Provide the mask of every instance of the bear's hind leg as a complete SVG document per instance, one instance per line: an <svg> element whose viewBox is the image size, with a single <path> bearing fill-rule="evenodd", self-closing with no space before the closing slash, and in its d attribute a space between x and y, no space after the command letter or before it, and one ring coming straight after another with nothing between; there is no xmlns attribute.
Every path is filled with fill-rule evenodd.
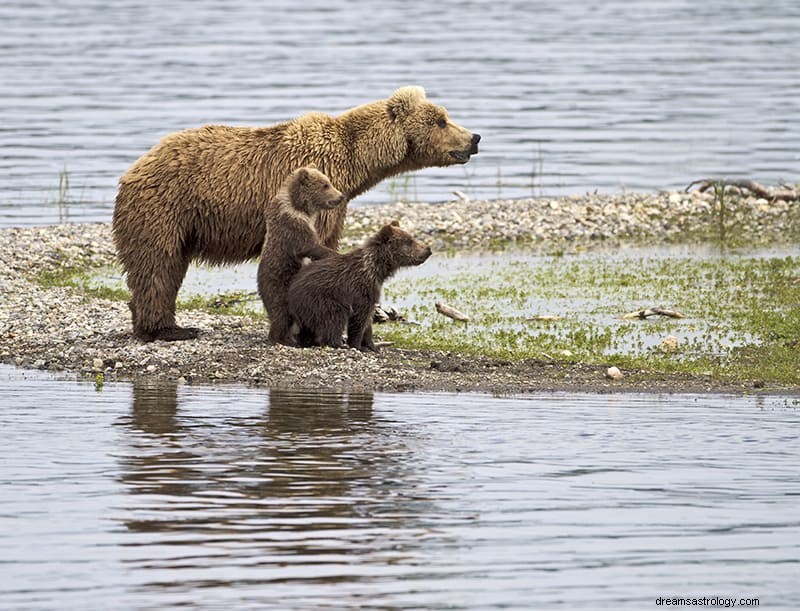
<svg viewBox="0 0 800 611"><path fill-rule="evenodd" d="M260 295L269 320L270 326L268 337L271 343L292 346L296 345L291 328L291 320L288 309L286 290L280 281L271 281L259 273L258 282L258 291Z"/></svg>
<svg viewBox="0 0 800 611"><path fill-rule="evenodd" d="M343 338L343 333L347 320L347 314L343 308L331 308L326 312L317 312L324 316L319 316L315 330L315 336L317 345L338 348L346 348L347 346Z"/></svg>
<svg viewBox="0 0 800 611"><path fill-rule="evenodd" d="M293 347L296 343L293 338L290 318L285 308L273 308L273 312L269 312L270 321L269 340L275 344L281 344Z"/></svg>
<svg viewBox="0 0 800 611"><path fill-rule="evenodd" d="M190 257L178 255L159 259L153 258L155 265L141 269L128 271L127 282L132 295L130 306L133 319L133 331L135 336L146 342L157 340L174 341L193 339L199 335L199 329L191 327L178 327L175 323L175 311L177 294L188 267Z"/></svg>

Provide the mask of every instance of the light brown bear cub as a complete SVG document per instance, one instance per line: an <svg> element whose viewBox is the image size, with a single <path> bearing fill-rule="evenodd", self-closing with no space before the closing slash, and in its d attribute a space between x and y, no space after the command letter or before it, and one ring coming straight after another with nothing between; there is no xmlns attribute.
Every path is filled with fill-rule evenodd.
<svg viewBox="0 0 800 611"><path fill-rule="evenodd" d="M304 347L314 345L343 347L342 333L347 329L347 346L364 351L377 351L372 336L372 322L374 307L380 297L383 283L401 267L420 265L431 255L431 249L415 239L408 233L399 228L399 223L395 221L384 227L360 248L310 263L301 269L290 284L288 295L288 311L296 327L298 344Z"/></svg>
<svg viewBox="0 0 800 611"><path fill-rule="evenodd" d="M422 87L402 87L387 98L357 106L335 117L320 113L310 113L289 121L262 127L205 126L168 135L133 164L121 178L113 218L114 240L130 291L134 335L143 340L178 340L196 337L199 330L175 325L175 299L190 262L196 259L214 264L241 262L260 255L265 234L263 207L275 197L285 177L297 167L312 165L325 173L348 201L389 177L428 167L467 163L478 150L479 136L453 122L444 108L427 99ZM315 224L322 243L335 250L344 227L347 205L319 213Z"/></svg>
<svg viewBox="0 0 800 611"><path fill-rule="evenodd" d="M258 291L267 311L270 322L269 338L273 343L294 344L290 335L290 322L287 310L287 295L290 281L301 268L304 258L320 259L336 254L333 250L321 244L314 223L318 214L325 210L330 210L344 203L345 196L333 187L326 175L313 168L303 167L293 172L284 182L278 194L266 209L265 216L266 233L257 275Z"/></svg>

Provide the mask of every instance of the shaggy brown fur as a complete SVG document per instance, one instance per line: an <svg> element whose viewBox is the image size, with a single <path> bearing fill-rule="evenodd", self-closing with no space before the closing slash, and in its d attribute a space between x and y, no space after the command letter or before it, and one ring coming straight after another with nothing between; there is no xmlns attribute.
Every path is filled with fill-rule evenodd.
<svg viewBox="0 0 800 611"><path fill-rule="evenodd" d="M121 177L113 219L113 231L119 259L127 275L134 334L143 340L196 338L197 329L181 329L175 325L175 299L190 261L196 259L218 264L237 262L256 257L261 251L265 233L263 207L274 198L283 179L296 168L312 164L325 174L348 201L390 176L427 167L465 163L476 153L479 136L451 122L445 109L428 101L421 87L403 87L386 99L361 105L335 117L315 112L274 126L256 128L209 126L170 134L144 155ZM335 250L343 229L346 205L320 214L315 224L320 238L325 245Z"/></svg>
<svg viewBox="0 0 800 611"><path fill-rule="evenodd" d="M332 186L326 175L313 168L303 167L293 172L284 183L279 192L265 211L266 235L262 249L257 278L259 294L267 311L270 322L269 338L274 343L293 344L290 334L290 323L286 303L289 283L302 266L303 258L318 259L333 255L335 251L321 244L312 222L321 211L332 209L345 202L344 195Z"/></svg>
<svg viewBox="0 0 800 611"><path fill-rule="evenodd" d="M376 351L372 335L372 322L374 307L380 297L383 283L401 267L420 265L430 256L432 250L401 229L396 221L385 226L362 247L345 254L338 254L309 264L300 270L290 285L288 296L289 313L298 330L298 343L303 346L314 345L342 347L342 332L347 328L347 345L362 350Z"/></svg>

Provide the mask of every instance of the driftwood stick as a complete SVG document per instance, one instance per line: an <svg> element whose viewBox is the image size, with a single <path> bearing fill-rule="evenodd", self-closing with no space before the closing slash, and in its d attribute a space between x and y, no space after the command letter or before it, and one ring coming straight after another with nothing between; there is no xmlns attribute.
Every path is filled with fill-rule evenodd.
<svg viewBox="0 0 800 611"><path fill-rule="evenodd" d="M627 313L621 316L621 319L627 320L634 319L645 319L649 317L658 315L673 318L685 318L686 316L680 312L658 307L651 307Z"/></svg>
<svg viewBox="0 0 800 611"><path fill-rule="evenodd" d="M443 302L437 301L435 303L435 307L438 312L443 315L458 321L469 322L469 317L465 314Z"/></svg>
<svg viewBox="0 0 800 611"><path fill-rule="evenodd" d="M779 199L790 201L800 200L800 190L791 188L785 186L779 189L768 187L757 182L749 179L706 178L693 181L685 188L686 193L695 185L699 185L697 191L703 192L717 184L725 186L730 186L749 191L759 197L773 201Z"/></svg>

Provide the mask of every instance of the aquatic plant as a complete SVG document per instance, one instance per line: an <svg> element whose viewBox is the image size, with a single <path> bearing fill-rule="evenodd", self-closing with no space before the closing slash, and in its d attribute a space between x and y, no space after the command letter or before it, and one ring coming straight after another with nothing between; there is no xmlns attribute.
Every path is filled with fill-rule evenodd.
<svg viewBox="0 0 800 611"><path fill-rule="evenodd" d="M411 174L404 174L397 177L394 177L389 180L387 188L390 203L418 201L415 175Z"/></svg>
<svg viewBox="0 0 800 611"><path fill-rule="evenodd" d="M725 241L725 224L726 208L725 193L726 187L724 182L720 181L716 181L713 185L716 205L718 230L719 232L719 239L723 244Z"/></svg>
<svg viewBox="0 0 800 611"><path fill-rule="evenodd" d="M59 183L56 200L56 204L58 209L58 213L59 223L64 223L68 221L69 217L69 203L70 181L69 173L66 168L59 172Z"/></svg>

